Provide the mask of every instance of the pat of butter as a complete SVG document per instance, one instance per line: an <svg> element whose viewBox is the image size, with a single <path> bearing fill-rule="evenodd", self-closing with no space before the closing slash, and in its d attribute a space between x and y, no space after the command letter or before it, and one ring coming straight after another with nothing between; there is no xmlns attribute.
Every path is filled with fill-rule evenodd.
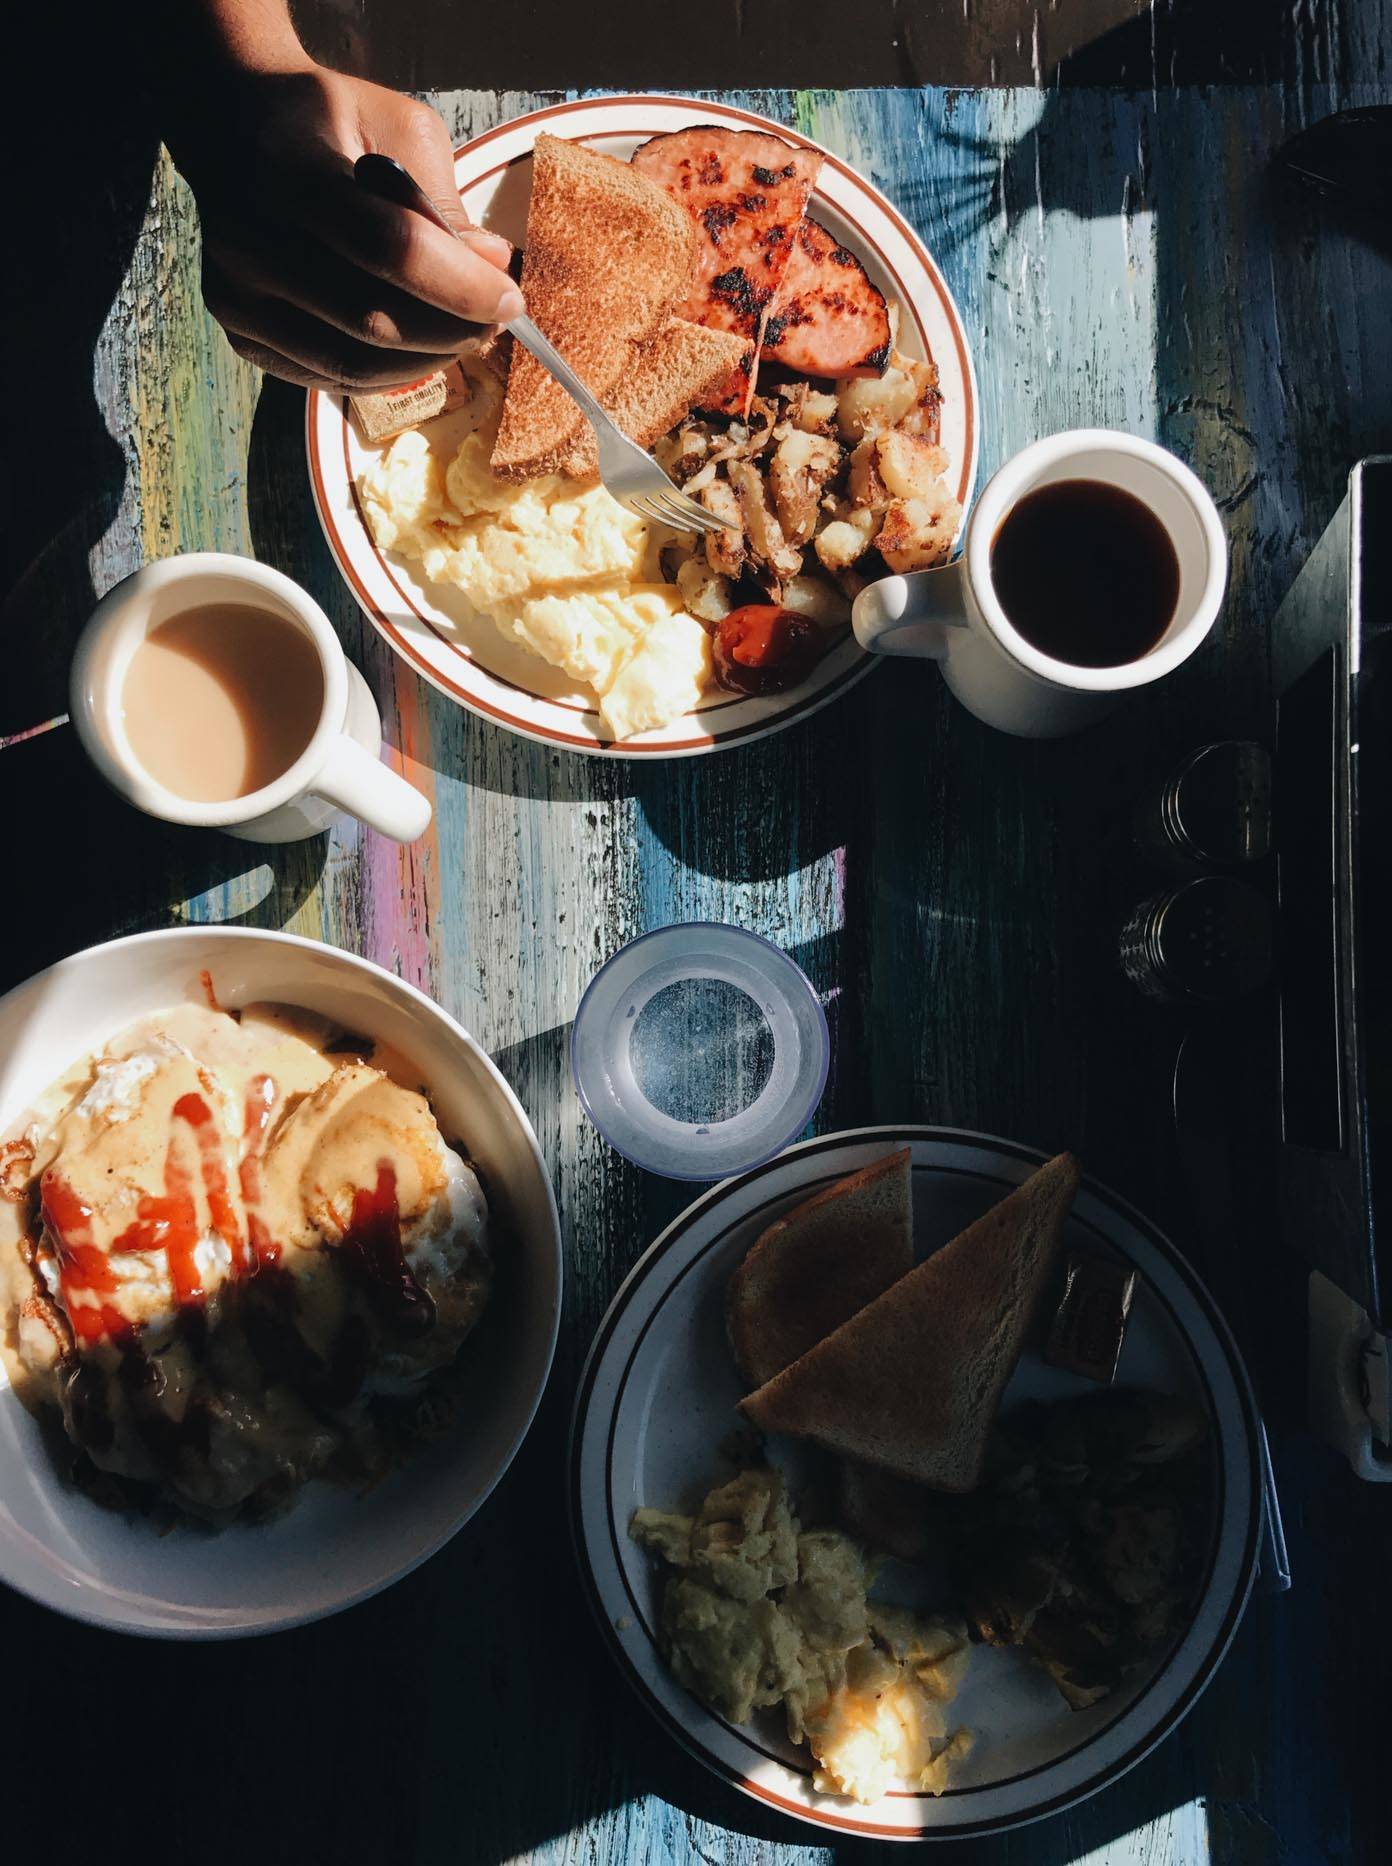
<svg viewBox="0 0 1392 1866"><path fill-rule="evenodd" d="M451 412L467 403L475 391L460 363L454 362L445 368L404 387L349 397L350 404L366 440L381 440L441 414Z"/></svg>

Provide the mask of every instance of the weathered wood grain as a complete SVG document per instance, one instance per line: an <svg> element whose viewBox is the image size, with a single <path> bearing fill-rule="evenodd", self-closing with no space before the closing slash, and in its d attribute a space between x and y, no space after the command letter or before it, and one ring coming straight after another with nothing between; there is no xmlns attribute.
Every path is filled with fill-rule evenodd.
<svg viewBox="0 0 1392 1866"><path fill-rule="evenodd" d="M807 131L856 163L911 217L941 262L977 348L985 473L1036 434L1087 422L1156 435L1191 461L1219 495L1231 532L1234 578L1221 629L1183 673L1081 740L1036 746L993 736L952 704L930 665L880 672L832 711L764 744L660 769L549 753L471 718L419 683L364 624L318 537L303 467L301 399L240 366L197 302L196 228L187 195L164 161L151 169L144 223L96 346L92 393L122 465L89 552L95 594L144 558L193 547L251 551L297 577L323 605L381 701L391 756L436 802L430 835L405 852L349 825L299 849L269 850L159 830L102 797L60 732L0 756L0 785L81 854L83 890L49 899L15 939L12 977L93 939L182 918L284 925L366 954L428 989L496 1054L535 1122L562 1204L568 1277L562 1345L543 1413L509 1479L471 1527L419 1574L340 1621L229 1651L129 1646L0 1602L7 1643L45 1654L31 1682L29 1769L50 1781L48 1736L71 1714L71 1681L138 1665L151 1706L215 1706L216 1734L174 1731L169 1844L180 1857L289 1859L794 1862L832 1855L708 1780L646 1722L587 1623L568 1548L563 1483L567 1411L588 1339L622 1275L686 1195L625 1166L586 1125L569 1084L568 1021L591 972L633 934L678 918L719 918L755 928L791 950L827 997L837 1048L818 1127L921 1118L1080 1147L1089 1166L1201 1249L1177 1183L1165 1102L1178 1025L1131 996L1114 966L1117 925L1151 880L1130 850L1126 819L1141 786L1205 736L1270 730L1267 627L1276 602L1335 505L1350 462L1392 431L1392 365L1384 262L1266 194L1267 155L1297 124L1352 98L1327 90L1234 89L1211 93L899 91L740 94L738 100ZM1389 1635L1363 1618L1388 1511L1315 1449L1280 1444L1297 1578L1289 1600L1258 1601L1219 1680L1180 1732L1120 1784L1072 1814L960 1855L976 1862L1308 1862L1359 1857L1381 1794L1356 1706L1386 1681ZM85 588L58 541L5 609L26 625L4 712L47 717ZM460 91L437 100L460 139L544 99ZM1265 1266L1259 1195L1252 1232L1209 1271L1239 1304L1238 1261ZM288 1749L266 1738L268 1714L292 1727ZM52 592L63 626L36 625Z"/></svg>
<svg viewBox="0 0 1392 1866"><path fill-rule="evenodd" d="M501 90L520 82L539 89L579 82L617 90L668 88L679 76L686 87L788 85L976 87L1081 83L1142 89L1218 82L1327 81L1375 77L1392 23L1386 0L1315 0L1284 8L1256 0L863 0L852 13L799 0L706 0L697 31L683 23L677 47L655 41L649 0L611 0L596 31L595 16L582 8L517 7L493 12L484 31L471 30L450 0L296 0L295 15L305 42L328 63L406 90L468 85Z"/></svg>

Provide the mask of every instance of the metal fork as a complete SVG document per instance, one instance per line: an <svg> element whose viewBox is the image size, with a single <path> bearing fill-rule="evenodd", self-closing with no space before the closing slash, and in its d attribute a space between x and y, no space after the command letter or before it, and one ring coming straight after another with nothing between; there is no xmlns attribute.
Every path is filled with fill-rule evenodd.
<svg viewBox="0 0 1392 1866"><path fill-rule="evenodd" d="M679 489L653 458L625 434L526 313L507 321L504 327L535 356L577 403L595 433L601 480L612 497L644 519L678 531L703 534L732 528ZM401 164L387 156L371 153L358 158L354 171L356 182L380 197L421 214L458 240L463 234Z"/></svg>

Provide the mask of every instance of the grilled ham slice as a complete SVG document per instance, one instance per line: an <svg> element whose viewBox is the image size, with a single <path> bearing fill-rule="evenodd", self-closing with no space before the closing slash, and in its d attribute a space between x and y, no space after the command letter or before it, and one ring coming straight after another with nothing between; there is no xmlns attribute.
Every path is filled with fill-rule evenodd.
<svg viewBox="0 0 1392 1866"><path fill-rule="evenodd" d="M886 298L870 280L858 258L837 242L822 224L804 216L788 254L780 288L763 331L760 359L775 361L798 374L823 378L881 375L890 356L892 338Z"/></svg>
<svg viewBox="0 0 1392 1866"><path fill-rule="evenodd" d="M699 126L653 138L635 151L631 164L684 206L699 230L700 258L696 277L681 315L708 326L738 334L747 342L747 355L733 376L728 390L713 406L723 412L746 414L753 399L755 364L771 307L779 293L822 157L764 133Z"/></svg>

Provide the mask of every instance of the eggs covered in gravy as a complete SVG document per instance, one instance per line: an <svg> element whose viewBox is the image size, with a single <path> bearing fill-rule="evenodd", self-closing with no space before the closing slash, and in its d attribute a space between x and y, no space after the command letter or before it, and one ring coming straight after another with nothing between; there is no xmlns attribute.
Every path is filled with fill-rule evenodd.
<svg viewBox="0 0 1392 1866"><path fill-rule="evenodd" d="M55 1406L87 1472L147 1487L182 1508L213 1519L270 1511L319 1473L369 1474L389 1464L435 1376L448 1366L485 1309L494 1279L487 1202L475 1170L445 1140L406 1063L303 1012L262 1004L236 1014L188 1004L141 1021L52 1086L0 1154L0 1277L6 1358L13 1383L31 1407Z"/></svg>

